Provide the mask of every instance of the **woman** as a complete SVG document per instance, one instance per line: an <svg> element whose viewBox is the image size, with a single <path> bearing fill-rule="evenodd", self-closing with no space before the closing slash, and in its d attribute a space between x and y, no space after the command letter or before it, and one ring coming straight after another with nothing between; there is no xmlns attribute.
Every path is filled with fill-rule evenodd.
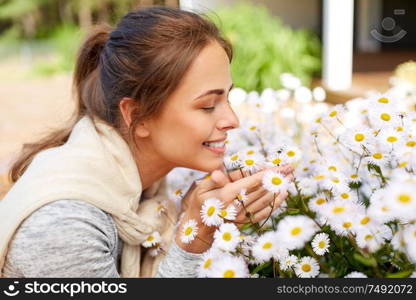
<svg viewBox="0 0 416 300"><path fill-rule="evenodd" d="M261 187L262 172L241 179L236 173L224 174L222 166L225 140L228 130L238 127L239 123L227 100L227 95L232 86L230 73L231 45L220 36L216 26L194 13L163 7L155 7L127 13L115 29L100 26L88 37L80 49L74 74L74 86L78 103L77 113L70 127L53 134L44 140L27 148L24 155L15 163L11 171L11 177L15 184L0 204L0 216L2 223L0 230L0 269L3 277L137 277L141 276L178 277L195 277L199 258L210 246L215 228L206 226L202 223L199 213L204 199L218 197L226 204L231 203L242 187L251 191L246 206L257 222L269 214L273 195ZM198 239L188 244L183 244L174 225L178 215L172 203L163 204L166 197L163 177L175 167L185 167L212 173L210 177L198 182L184 197L179 227L190 219L196 219L199 228ZM249 221L244 211L239 211L236 223L241 224ZM156 232L161 235L161 241L152 244ZM280 194L274 210L287 195ZM281 170L290 174L292 168L286 167ZM146 242L154 248L142 248Z"/></svg>

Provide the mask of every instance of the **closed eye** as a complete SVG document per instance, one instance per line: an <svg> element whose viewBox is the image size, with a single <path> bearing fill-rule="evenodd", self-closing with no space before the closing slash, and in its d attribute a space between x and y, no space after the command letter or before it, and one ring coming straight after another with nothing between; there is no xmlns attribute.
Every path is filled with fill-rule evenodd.
<svg viewBox="0 0 416 300"><path fill-rule="evenodd" d="M211 110L215 109L215 105L214 107L203 107L202 109L207 111L211 111Z"/></svg>

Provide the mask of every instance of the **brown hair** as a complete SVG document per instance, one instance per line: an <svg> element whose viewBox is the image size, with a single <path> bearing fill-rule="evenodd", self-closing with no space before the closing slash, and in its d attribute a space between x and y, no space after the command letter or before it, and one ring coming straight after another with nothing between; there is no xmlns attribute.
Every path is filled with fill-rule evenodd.
<svg viewBox="0 0 416 300"><path fill-rule="evenodd" d="M68 127L52 133L36 143L24 145L22 154L12 166L9 175L12 182L16 182L26 169L37 153L45 149L61 145L66 142L76 122L85 115L98 118L106 122L121 132L122 125L119 107L120 100L124 97L135 99L136 106L131 115L132 122L128 129L128 143L135 142L134 135L134 129L140 120L156 115L160 110L165 100L177 87L193 61L202 49L210 42L216 41L225 49L231 63L232 57L232 47L220 34L219 29L208 19L195 13L173 8L157 6L128 12L120 21L114 30L106 25L98 25L85 40L79 51L73 78L74 93L77 103L76 111L72 118Z"/></svg>

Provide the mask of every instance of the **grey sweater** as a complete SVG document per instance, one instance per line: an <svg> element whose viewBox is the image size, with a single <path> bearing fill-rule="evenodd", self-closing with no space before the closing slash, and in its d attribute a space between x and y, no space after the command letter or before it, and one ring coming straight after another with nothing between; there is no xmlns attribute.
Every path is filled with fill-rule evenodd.
<svg viewBox="0 0 416 300"><path fill-rule="evenodd" d="M100 209L83 201L73 200L58 200L43 206L28 217L20 226L13 239L7 256L4 277L99 277L114 278L119 277L119 266L123 241L118 236L116 226L111 216ZM196 277L196 270L202 254L195 254L184 251L173 241L171 246L166 256L159 265L156 277Z"/></svg>

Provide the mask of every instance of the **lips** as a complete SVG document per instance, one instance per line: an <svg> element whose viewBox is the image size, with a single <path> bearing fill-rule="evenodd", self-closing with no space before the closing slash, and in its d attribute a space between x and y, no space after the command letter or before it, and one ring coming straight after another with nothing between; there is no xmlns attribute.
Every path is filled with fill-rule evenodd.
<svg viewBox="0 0 416 300"><path fill-rule="evenodd" d="M210 150L216 153L221 154L225 152L225 142L226 138L227 137L216 140L203 142L202 145L206 147Z"/></svg>

